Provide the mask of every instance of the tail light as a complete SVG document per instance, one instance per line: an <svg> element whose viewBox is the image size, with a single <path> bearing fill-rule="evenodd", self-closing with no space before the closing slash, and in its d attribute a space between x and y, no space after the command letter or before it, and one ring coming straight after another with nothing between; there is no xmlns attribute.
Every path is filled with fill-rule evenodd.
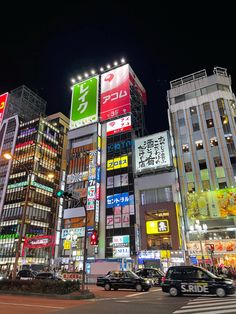
<svg viewBox="0 0 236 314"><path fill-rule="evenodd" d="M166 277L165 276L161 278L161 282L164 283L166 281Z"/></svg>

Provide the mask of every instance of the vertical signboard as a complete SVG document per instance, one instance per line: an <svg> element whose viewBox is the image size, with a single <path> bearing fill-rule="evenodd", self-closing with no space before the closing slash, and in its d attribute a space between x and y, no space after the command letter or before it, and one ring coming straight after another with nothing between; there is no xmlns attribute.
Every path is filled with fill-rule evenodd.
<svg viewBox="0 0 236 314"><path fill-rule="evenodd" d="M170 167L172 163L171 160L170 147L169 140L168 131L165 131L141 138L135 140L135 172L152 171L153 169Z"/></svg>
<svg viewBox="0 0 236 314"><path fill-rule="evenodd" d="M97 121L98 117L98 88L99 78L100 77L96 76L89 79L79 83L73 86L72 95L71 109L70 118L70 129L78 128L79 127L90 124Z"/></svg>
<svg viewBox="0 0 236 314"><path fill-rule="evenodd" d="M105 73L101 77L101 107L100 120L103 121L129 113L131 111L130 98L129 73L129 65L127 64Z"/></svg>
<svg viewBox="0 0 236 314"><path fill-rule="evenodd" d="M3 118L3 117L7 101L8 95L8 93L7 93L0 95L0 126Z"/></svg>
<svg viewBox="0 0 236 314"><path fill-rule="evenodd" d="M131 117L130 115L119 119L118 119L110 121L107 124L107 136L109 136L118 133L125 132L132 129L131 122Z"/></svg>

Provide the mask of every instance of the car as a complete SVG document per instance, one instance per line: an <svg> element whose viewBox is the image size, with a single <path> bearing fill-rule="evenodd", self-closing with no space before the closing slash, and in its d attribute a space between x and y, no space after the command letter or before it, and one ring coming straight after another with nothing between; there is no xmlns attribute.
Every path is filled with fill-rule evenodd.
<svg viewBox="0 0 236 314"><path fill-rule="evenodd" d="M99 286L104 287L105 290L108 291L112 289L116 290L121 289L135 289L139 292L144 291L148 291L151 287L152 285L150 281L144 278L140 277L133 272L128 270L127 271L123 271L117 270L119 271L111 271L106 275L101 277L97 277L97 280L96 285Z"/></svg>
<svg viewBox="0 0 236 314"><path fill-rule="evenodd" d="M46 280L63 280L60 276L54 273L48 272L40 272L36 274L35 279Z"/></svg>
<svg viewBox="0 0 236 314"><path fill-rule="evenodd" d="M37 273L36 272L29 269L24 269L20 270L17 274L16 279L25 280L31 280L35 278Z"/></svg>
<svg viewBox="0 0 236 314"><path fill-rule="evenodd" d="M141 268L143 269L138 269L135 273L139 276L148 279L152 281L153 286L160 286L162 281L162 277L166 276L165 275L160 269L156 268Z"/></svg>
<svg viewBox="0 0 236 314"><path fill-rule="evenodd" d="M173 266L168 268L166 275L162 278L162 282L161 287L162 287L162 291L168 293L172 296L177 296L183 294L215 294L219 297L224 297L228 294L233 294L235 291L235 287L232 280L217 276L205 269L201 267L195 266Z"/></svg>

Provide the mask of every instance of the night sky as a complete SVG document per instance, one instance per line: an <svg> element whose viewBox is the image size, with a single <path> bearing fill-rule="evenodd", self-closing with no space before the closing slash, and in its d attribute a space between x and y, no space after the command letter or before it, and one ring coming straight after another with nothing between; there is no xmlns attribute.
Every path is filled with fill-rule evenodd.
<svg viewBox="0 0 236 314"><path fill-rule="evenodd" d="M145 110L146 129L150 133L157 132L168 129L166 92L169 87L169 81L206 68L208 74L212 74L214 66L226 67L232 78L234 93L236 89L236 80L235 25L232 8L224 2L218 7L216 2L206 8L206 3L189 3L185 6L178 3L175 8L169 1L165 5L151 1L142 1L142 6L133 1L98 1L94 3L90 1L76 2L67 1L62 5L57 2L53 5L48 0L44 7L42 2L32 2L28 5L21 3L14 5L10 2L1 7L1 22L0 33L1 37L0 52L0 94L24 84L36 92L47 101L47 115L60 111L69 116L71 89L70 79L92 69L98 69L102 66L125 57L146 89L148 104Z"/></svg>

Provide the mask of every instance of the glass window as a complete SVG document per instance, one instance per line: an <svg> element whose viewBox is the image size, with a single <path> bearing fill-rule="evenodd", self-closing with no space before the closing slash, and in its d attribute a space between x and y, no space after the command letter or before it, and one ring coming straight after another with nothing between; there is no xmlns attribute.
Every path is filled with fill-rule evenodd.
<svg viewBox="0 0 236 314"><path fill-rule="evenodd" d="M206 160L199 160L199 166L200 170L204 169L208 169L207 168Z"/></svg>
<svg viewBox="0 0 236 314"><path fill-rule="evenodd" d="M182 150L184 153L189 152L189 145L187 144L182 144Z"/></svg>
<svg viewBox="0 0 236 314"><path fill-rule="evenodd" d="M199 123L193 123L192 128L193 126L193 131L196 132L194 131L199 131L200 130Z"/></svg>
<svg viewBox="0 0 236 314"><path fill-rule="evenodd" d="M178 121L179 125L179 127L185 126L185 119L184 118L180 118Z"/></svg>
<svg viewBox="0 0 236 314"><path fill-rule="evenodd" d="M192 166L191 162L188 162L184 164L185 168L185 172L192 172Z"/></svg>
<svg viewBox="0 0 236 314"><path fill-rule="evenodd" d="M200 150L203 149L203 144L202 140L198 141L195 142L196 150Z"/></svg>
<svg viewBox="0 0 236 314"><path fill-rule="evenodd" d="M185 94L177 96L175 98L175 103L179 103L180 102L185 101Z"/></svg>
<svg viewBox="0 0 236 314"><path fill-rule="evenodd" d="M215 157L213 158L215 167L221 167L222 165L222 161L220 157Z"/></svg>
<svg viewBox="0 0 236 314"><path fill-rule="evenodd" d="M171 187L165 187L163 188L153 189L140 191L141 205L145 205L150 204L161 202L168 202L173 200L172 189Z"/></svg>
<svg viewBox="0 0 236 314"><path fill-rule="evenodd" d="M211 128L215 126L214 125L213 119L208 119L207 121L206 119L207 128Z"/></svg>
<svg viewBox="0 0 236 314"><path fill-rule="evenodd" d="M190 114L192 115L197 114L197 110L195 106L193 107L191 107L190 110Z"/></svg>
<svg viewBox="0 0 236 314"><path fill-rule="evenodd" d="M217 137L212 137L210 140L210 144L212 147L217 146L218 146L218 142Z"/></svg>

